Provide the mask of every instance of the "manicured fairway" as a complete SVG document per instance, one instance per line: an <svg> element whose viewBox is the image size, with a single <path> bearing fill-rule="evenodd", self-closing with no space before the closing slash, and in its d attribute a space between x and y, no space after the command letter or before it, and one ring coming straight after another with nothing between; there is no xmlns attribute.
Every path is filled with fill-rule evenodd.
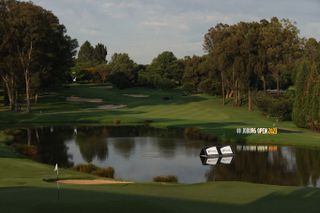
<svg viewBox="0 0 320 213"><path fill-rule="evenodd" d="M182 91L176 90L164 91L142 88L135 88L123 90L111 89L105 86L89 85L74 85L69 88L60 91L60 93L43 96L31 114L18 114L5 111L0 112L0 127L19 126L60 125L84 125L88 124L101 125L113 124L115 119L121 120L121 124L143 124L145 120L153 120L152 125L158 127L197 127L201 129L205 132L212 133L226 139L239 140L239 138L243 139L250 143L260 143L289 145L312 146L320 147L320 134L304 129L299 129L291 122L278 122L273 118L267 118L257 111L249 113L246 107L239 108L235 108L229 105L223 107L219 98L206 95L199 95L185 96ZM263 135L244 136L242 137L235 135L236 128L241 127L272 127L274 126L280 128L280 134L275 136ZM86 98L99 98L103 100L104 104L67 102L65 97L76 96ZM123 109L105 110L97 109L97 105L105 105L103 104L126 105L128 107ZM140 94L150 96L143 98L131 97L126 94ZM163 100L166 96L170 100Z"/></svg>

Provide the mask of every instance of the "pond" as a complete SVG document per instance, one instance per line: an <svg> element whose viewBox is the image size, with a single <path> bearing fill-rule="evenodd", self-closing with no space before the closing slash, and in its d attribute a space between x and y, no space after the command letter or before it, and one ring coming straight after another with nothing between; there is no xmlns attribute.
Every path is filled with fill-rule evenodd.
<svg viewBox="0 0 320 213"><path fill-rule="evenodd" d="M34 159L41 162L54 165L56 163L64 167L71 167L79 164L90 163L100 167L113 167L115 171L115 178L141 182L151 182L155 176L175 175L180 183L197 183L213 181L242 181L266 184L304 186L320 187L320 150L280 146L257 145L232 145L235 155L230 158L205 160L199 157L200 150L206 146L217 145L212 142L186 139L180 131L174 130L162 130L146 127L58 127L38 128L21 130L19 134L15 134L15 143L34 145L37 149L37 153Z"/></svg>

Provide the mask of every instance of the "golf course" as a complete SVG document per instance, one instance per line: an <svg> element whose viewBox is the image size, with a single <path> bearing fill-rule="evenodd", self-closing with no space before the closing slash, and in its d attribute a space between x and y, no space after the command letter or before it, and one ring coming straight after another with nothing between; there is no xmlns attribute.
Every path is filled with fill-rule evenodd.
<svg viewBox="0 0 320 213"><path fill-rule="evenodd" d="M319 2L314 0L270 1L166 0L62 0L0 0L0 213L93 213L108 212L131 213L192 213L196 212L233 213L320 213L320 59Z"/></svg>
<svg viewBox="0 0 320 213"><path fill-rule="evenodd" d="M320 135L307 130L298 129L290 122L278 122L273 118L267 118L258 111L250 112L243 108L235 108L231 106L221 106L221 99L204 95L187 95L179 90L170 90L166 91L141 88L135 88L123 90L111 88L109 84L103 85L70 85L59 93L45 94L39 98L38 103L31 114L14 114L3 109L0 113L1 118L0 149L0 194L1 212L64 212L111 211L124 212L128 211L139 212L192 212L197 211L240 212L272 211L277 212L283 211L300 212L307 208L309 212L319 212L319 207L320 191L316 188L309 188L290 186L280 186L228 181L222 181L196 184L160 183L137 182L128 184L106 185L77 185L59 184L59 193L55 183L42 181L46 179L54 179L53 166L42 164L29 159L16 153L10 145L11 136L6 134L4 130L10 128L23 128L43 126L113 126L115 120L119 120L121 125L145 125L145 121L149 120L151 126L164 129L172 127L179 128L196 127L207 133L213 134L229 143L236 143L238 135L235 134L235 129L245 127L276 127L280 129L278 135L258 135L245 137L242 141L249 144L271 144L295 146L304 146L315 149L319 147ZM78 172L68 169L61 169L59 179L102 179L92 175ZM99 105L126 105L120 109L98 109ZM67 101L70 96L83 98L79 101ZM132 97L124 94L140 94L144 97ZM97 103L91 103L90 99L102 99ZM171 97L164 101L163 97Z"/></svg>

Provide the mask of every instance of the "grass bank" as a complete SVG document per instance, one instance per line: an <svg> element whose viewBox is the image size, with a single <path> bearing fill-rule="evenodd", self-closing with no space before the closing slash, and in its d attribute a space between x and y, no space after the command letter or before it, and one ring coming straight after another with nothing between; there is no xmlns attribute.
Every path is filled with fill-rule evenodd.
<svg viewBox="0 0 320 213"><path fill-rule="evenodd" d="M142 88L134 88L122 90L115 89L105 85L101 86L95 85L73 85L68 88L55 94L46 95L42 96L31 114L8 112L5 108L0 111L0 128L51 125L111 125L117 120L122 124L144 124L146 120L151 121L152 126L163 128L168 127L196 127L200 129L204 132L216 135L227 140L241 140L250 143L260 143L303 146L313 146L320 147L320 134L304 129L299 129L291 122L279 122L274 118L267 118L258 111L250 112L245 107L235 108L231 106L223 106L219 98L206 95L196 95L188 96L184 95L182 91L176 90L165 91ZM268 135L258 135L242 136L236 135L236 128L243 127L278 127L280 134L272 136ZM66 101L66 97L75 96L86 98L102 99L103 103L70 102ZM109 110L98 109L97 106L106 105L127 105L122 109L107 109ZM132 97L127 95L130 94L141 94L146 97Z"/></svg>
<svg viewBox="0 0 320 213"><path fill-rule="evenodd" d="M180 184L141 183L112 185L97 185L91 186L61 185L58 192L56 184L43 181L43 178L54 178L53 166L44 165L26 159L13 157L6 158L0 158L0 200L1 212L12 213L20 212L31 213L44 212L53 213L58 212L62 213L66 212L104 212L108 211L121 212L137 212L141 213L148 212L184 212L207 211L247 213L256 212L308 212L313 213L319 212L320 208L318 204L320 197L320 189L293 187L265 185L237 182L218 182L188 185ZM89 179L94 178L93 176L68 170L61 170L61 178L82 178Z"/></svg>

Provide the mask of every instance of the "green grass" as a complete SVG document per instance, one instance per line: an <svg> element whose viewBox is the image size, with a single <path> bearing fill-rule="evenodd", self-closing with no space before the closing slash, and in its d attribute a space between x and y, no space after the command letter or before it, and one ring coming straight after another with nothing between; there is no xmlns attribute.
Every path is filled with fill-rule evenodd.
<svg viewBox="0 0 320 213"><path fill-rule="evenodd" d="M228 212L244 212L248 213L257 211L262 212L318 212L320 209L318 202L320 198L320 189L264 185L236 182L219 182L189 185L177 184L137 183L133 184L86 186L60 185L59 201L56 184L43 181L43 178L55 178L52 166L45 165L25 159L9 158L0 158L0 200L1 212L9 213L14 212L36 213L39 212L95 212L100 211L107 212L111 211L118 212L185 212L205 211ZM61 178L95 178L92 176L68 170L61 170Z"/></svg>
<svg viewBox="0 0 320 213"><path fill-rule="evenodd" d="M0 113L0 127L4 128L8 127L50 125L112 125L115 118L121 120L121 124L142 124L146 120L150 120L155 121L151 124L156 127L197 127L201 129L205 132L214 134L226 139L238 140L240 136L235 135L236 128L241 127L277 127L281 129L279 134L274 136L266 135L254 135L241 137L249 143L260 143L305 146L315 146L320 147L320 134L304 129L299 129L291 122L277 122L275 118L268 118L262 115L259 111L249 112L246 107L236 108L229 105L223 107L220 98L204 95L184 96L182 91L176 90L163 91L144 88L133 88L124 90L112 89L108 89L104 86L90 85L72 85L71 87L63 90L56 94L47 95L41 98L38 105L34 106L34 110L32 114L8 112L5 108ZM97 110L97 104L87 103L71 103L64 100L71 95L89 98L100 98L104 100L105 104L126 104L128 108L115 110ZM139 94L150 95L150 98L137 98L124 96L124 94ZM171 97L170 101L164 101L162 97Z"/></svg>
<svg viewBox="0 0 320 213"><path fill-rule="evenodd" d="M9 213L14 212L55 212L78 212L196 212L257 212L319 212L320 189L266 185L237 182L219 182L189 185L177 184L138 183L132 184L96 186L60 186L60 200L58 200L56 185L42 180L55 178L52 166L41 164L24 158L16 154L4 143L11 140L9 136L0 131L0 212ZM142 124L146 119L155 121L151 124L157 127L191 127L196 126L206 132L216 134L224 138L237 138L234 134L236 127L272 127L275 122L273 118L266 118L258 112L249 112L244 108L222 107L220 99L204 95L184 96L180 90L162 91L140 88L135 88L126 90L108 89L91 85L75 85L55 95L48 95L41 98L31 114L8 112L6 108L0 111L0 128L57 125L107 125L112 124L114 119L120 119L122 124ZM276 126L287 131L275 136L252 136L244 138L250 143L269 143L291 145L320 146L320 134L297 128L290 122L278 122ZM65 98L72 95L91 98L101 98L108 104L127 104L128 108L119 110L105 111L96 109L96 104L76 103L66 103ZM80 178L91 179L95 176L65 169L61 169L61 178ZM136 94L149 94L150 98L140 99L122 96L127 93ZM163 101L164 96L172 97L170 101Z"/></svg>

